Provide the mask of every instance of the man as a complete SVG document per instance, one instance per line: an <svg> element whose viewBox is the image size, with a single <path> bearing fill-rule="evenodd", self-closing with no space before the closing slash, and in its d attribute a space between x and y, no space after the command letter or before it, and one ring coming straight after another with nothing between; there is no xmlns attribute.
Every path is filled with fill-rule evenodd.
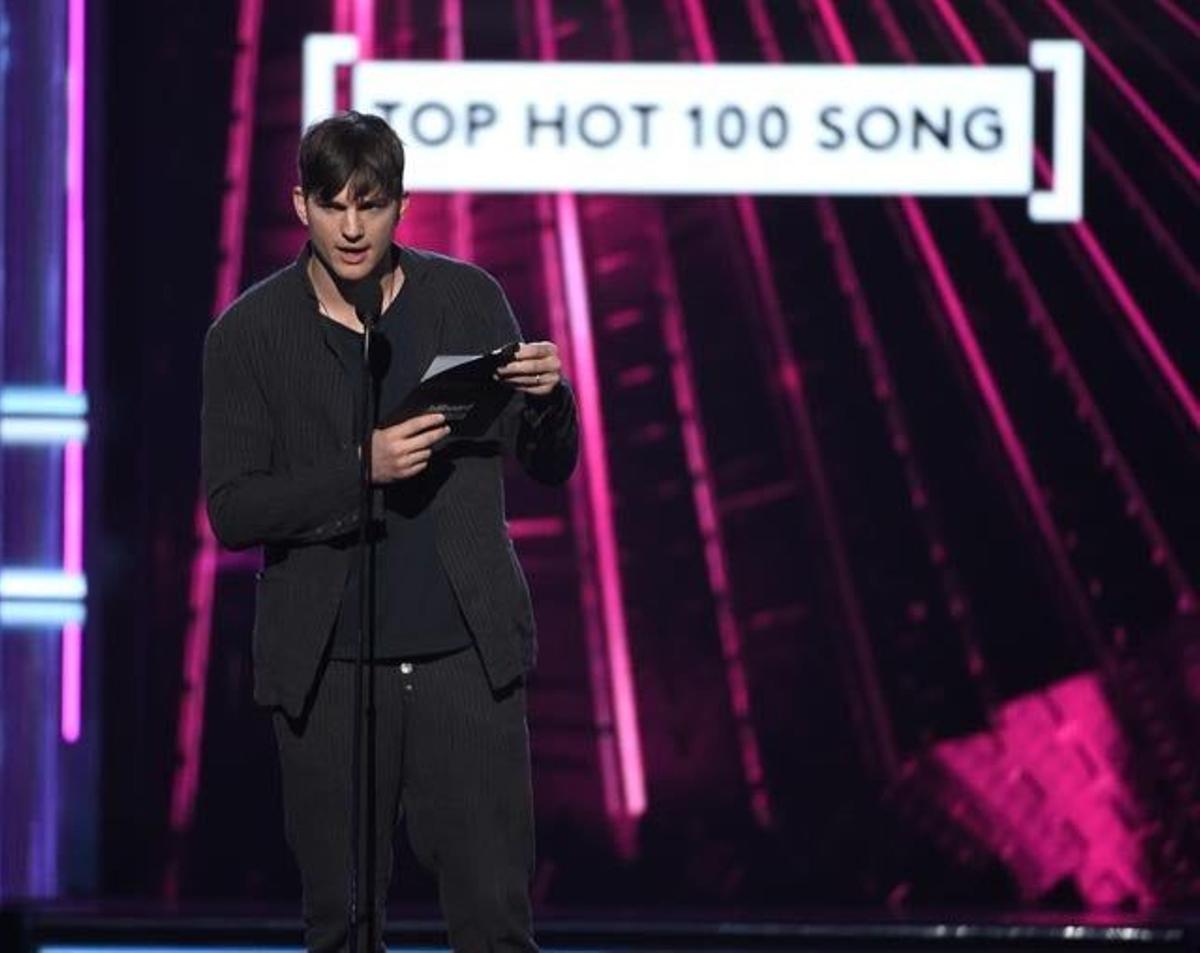
<svg viewBox="0 0 1200 953"><path fill-rule="evenodd" d="M403 147L384 120L351 112L317 123L301 139L294 204L310 239L297 261L247 291L212 326L205 345L201 459L211 522L218 539L232 549L263 545L253 639L256 702L271 708L282 770L286 835L301 870L306 946L314 951L343 949L347 942L354 667L358 634L359 437L362 327L350 302L363 284L378 284L383 306L373 346L386 365L376 383L379 407L386 412L417 382L434 355L483 353L519 338L519 330L498 284L474 265L393 244L393 233L405 212ZM512 397L481 441L452 440L442 415L427 414L371 432L372 476L384 504L376 525L377 634L375 643L377 922L391 875L393 829L402 816L415 853L435 874L452 944L457 951L534 950L528 890L533 861L533 828L523 676L534 663L535 637L528 591L507 535L503 512L502 451L513 452L533 478L553 485L569 477L577 458L577 413L554 343L525 343L498 373Z"/></svg>

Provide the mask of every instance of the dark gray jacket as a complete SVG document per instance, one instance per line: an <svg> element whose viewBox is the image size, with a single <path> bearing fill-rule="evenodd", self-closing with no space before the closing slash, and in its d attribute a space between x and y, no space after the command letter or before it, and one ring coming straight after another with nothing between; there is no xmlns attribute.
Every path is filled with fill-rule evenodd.
<svg viewBox="0 0 1200 953"><path fill-rule="evenodd" d="M202 468L210 521L219 542L233 549L264 545L264 567L258 577L253 643L256 702L299 715L311 690L342 598L357 538L359 464L352 423L353 387L320 318L306 269L308 249L298 260L245 292L211 327L205 344L202 419ZM578 428L574 396L566 383L541 400L516 394L484 441L442 461L444 479L434 499L438 550L494 687L506 685L534 665L536 639L528 588L506 531L501 450L515 453L524 469L541 483L561 483L572 473L578 456ZM481 353L521 336L510 308L494 278L475 266L424 251L399 248L406 279L405 319L418 322L410 339L422 367L438 353Z"/></svg>

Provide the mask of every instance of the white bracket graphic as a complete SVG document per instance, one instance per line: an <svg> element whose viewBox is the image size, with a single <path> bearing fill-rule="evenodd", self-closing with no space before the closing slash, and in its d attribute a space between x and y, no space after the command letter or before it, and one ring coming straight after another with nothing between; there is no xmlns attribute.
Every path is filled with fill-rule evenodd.
<svg viewBox="0 0 1200 953"><path fill-rule="evenodd" d="M1080 220L1083 215L1084 82L1085 54L1081 44L1073 40L1036 40L1031 43L1030 63L1036 69L1054 73L1053 140L1054 161L1053 184L1051 190L1035 190L1028 198L1028 214L1034 222L1067 222Z"/></svg>
<svg viewBox="0 0 1200 953"><path fill-rule="evenodd" d="M729 64L694 67L682 64L415 62L359 59L361 46L355 34L307 35L303 47L302 118L304 128L336 112L338 67L352 67L351 107L386 118L411 151L415 191L572 192L632 194L765 194L967 196L1026 197L1029 219L1042 223L1075 222L1083 216L1084 48L1076 40L1033 40L1027 65L808 65ZM1053 73L1053 181L1049 188L1037 189L1035 130L1035 71Z"/></svg>
<svg viewBox="0 0 1200 953"><path fill-rule="evenodd" d="M338 66L353 65L359 58L359 41L355 34L310 34L304 38L303 49L302 128L307 128L312 124L333 114L336 110L336 71Z"/></svg>

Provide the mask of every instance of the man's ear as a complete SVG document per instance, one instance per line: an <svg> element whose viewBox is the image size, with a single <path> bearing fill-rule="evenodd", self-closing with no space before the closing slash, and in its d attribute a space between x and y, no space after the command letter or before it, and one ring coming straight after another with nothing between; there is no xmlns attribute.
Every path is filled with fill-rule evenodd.
<svg viewBox="0 0 1200 953"><path fill-rule="evenodd" d="M295 186L292 192L293 203L296 214L301 223L306 227L308 226L308 211L305 195L300 186Z"/></svg>
<svg viewBox="0 0 1200 953"><path fill-rule="evenodd" d="M402 221L406 214L409 206L409 195L406 191L401 197L398 202L398 221Z"/></svg>

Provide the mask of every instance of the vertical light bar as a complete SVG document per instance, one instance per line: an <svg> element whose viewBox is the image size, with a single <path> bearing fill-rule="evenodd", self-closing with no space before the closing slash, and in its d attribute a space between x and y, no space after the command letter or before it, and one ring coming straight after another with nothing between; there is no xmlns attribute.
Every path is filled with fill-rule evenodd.
<svg viewBox="0 0 1200 953"><path fill-rule="evenodd" d="M621 804L625 818L634 819L646 811L645 779L635 690L628 644L628 636L608 468L608 458L583 254L576 196L560 192L553 198L559 243L558 254L572 365L580 405L582 454L589 502L597 581L601 603L619 768ZM535 0L534 5L539 60L554 61L556 35L551 0ZM628 830L617 829L620 836L628 838Z"/></svg>
<svg viewBox="0 0 1200 953"><path fill-rule="evenodd" d="M67 392L79 394L84 391L84 274L85 268L84 197L86 0L69 0L67 56L66 257L65 270L65 383ZM81 441L71 441L64 446L63 511L63 565L66 573L81 573L83 566L83 519L84 497L83 446ZM61 666L60 734L65 743L74 743L80 738L82 714L82 624L72 622L62 629Z"/></svg>
<svg viewBox="0 0 1200 953"><path fill-rule="evenodd" d="M579 576L581 616L587 653L589 681L605 810L612 822L617 850L624 857L631 857L635 848L631 825L627 824L618 736L614 718L607 631L603 611L594 541L595 532L590 489L587 485L587 458L583 480L571 480L569 486L570 514L577 558L581 564ZM578 384L571 348L570 323L566 315L566 299L558 246L559 233L551 195L539 195L536 200L551 338L563 342L563 355L568 373Z"/></svg>
<svg viewBox="0 0 1200 953"><path fill-rule="evenodd" d="M574 195L559 192L555 202L564 289L574 371L579 396L582 421L582 448L591 505L601 601L604 617L625 814L634 818L645 812L646 802L643 762L617 548L616 533L612 515L613 505L607 466L608 459L593 339L576 199Z"/></svg>
<svg viewBox="0 0 1200 953"><path fill-rule="evenodd" d="M177 763L172 782L169 824L173 833L185 830L190 824L199 782L207 673L216 572L218 560L217 545L207 518L205 499L202 487L194 513L197 547L191 566L189 594L190 618L183 651L183 678L177 733ZM220 249L213 314L222 312L235 297L242 268L245 220L254 122L254 96L264 0L240 0L238 24L238 54L233 68L229 133L225 171L227 189L221 205ZM178 888L178 852L168 869L165 891L170 898Z"/></svg>
<svg viewBox="0 0 1200 953"><path fill-rule="evenodd" d="M364 59L372 59L375 55L375 0L354 0L354 14L355 18L354 31L359 41L359 55Z"/></svg>
<svg viewBox="0 0 1200 953"><path fill-rule="evenodd" d="M460 191L451 194L449 201L451 213L451 252L458 259L469 260L473 255L474 237L470 212L470 194ZM447 61L461 61L465 59L464 19L462 4L463 0L442 0L443 59Z"/></svg>

